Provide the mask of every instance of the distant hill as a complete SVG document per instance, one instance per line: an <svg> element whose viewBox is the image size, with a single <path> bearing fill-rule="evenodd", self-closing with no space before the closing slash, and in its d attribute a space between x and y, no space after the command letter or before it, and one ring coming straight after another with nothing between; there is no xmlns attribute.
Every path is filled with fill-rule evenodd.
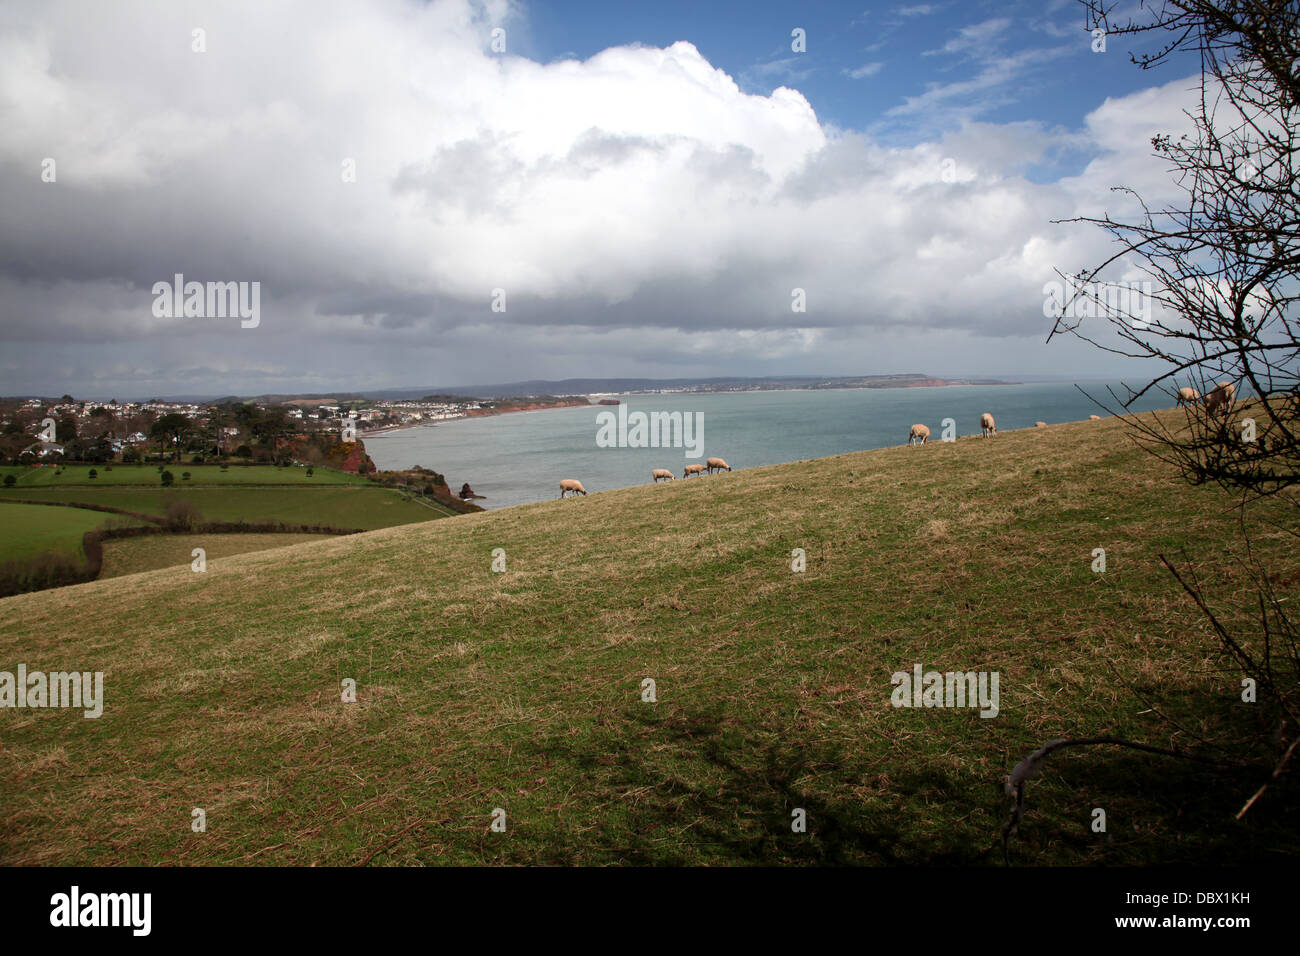
<svg viewBox="0 0 1300 956"><path fill-rule="evenodd" d="M677 378L673 379L637 378L574 378L559 380L533 380L506 383L451 386L438 385L319 393L267 393L253 396L149 395L150 399L178 403L253 402L267 404L341 402L369 399L410 400L432 396L475 399L583 395L602 393L648 392L662 390L702 391L913 387L931 385L973 385L1018 384L1001 380L977 378L942 378L920 373L901 373L886 375L860 376L790 376Z"/></svg>

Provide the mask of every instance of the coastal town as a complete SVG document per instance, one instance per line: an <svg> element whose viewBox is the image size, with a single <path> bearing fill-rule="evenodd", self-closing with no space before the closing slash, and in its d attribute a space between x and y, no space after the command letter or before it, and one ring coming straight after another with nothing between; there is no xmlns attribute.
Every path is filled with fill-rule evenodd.
<svg viewBox="0 0 1300 956"><path fill-rule="evenodd" d="M267 463L290 455L284 440L290 437L333 436L345 440L389 431L506 412L589 404L582 396L486 399L458 396L432 396L416 399L368 399L292 398L281 401L223 399L215 402L80 400L66 394L59 399L27 398L0 398L0 459L9 464L162 460L179 457L241 458Z"/></svg>

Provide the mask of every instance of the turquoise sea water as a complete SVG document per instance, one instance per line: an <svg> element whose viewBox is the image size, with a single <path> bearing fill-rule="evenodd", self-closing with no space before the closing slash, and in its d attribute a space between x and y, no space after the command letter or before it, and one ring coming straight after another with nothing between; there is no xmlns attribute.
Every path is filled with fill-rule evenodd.
<svg viewBox="0 0 1300 956"><path fill-rule="evenodd" d="M955 419L957 435L979 435L979 414L991 411L1001 431L1030 427L1039 419L1052 424L1109 414L1071 384L1026 384L1022 385L697 394L648 394L619 396L629 411L698 413L703 418L703 457L721 456L735 469L815 458L904 443L912 423L928 424L936 441L944 418ZM515 413L455 421L366 437L366 450L382 470L421 465L443 473L454 492L466 481L486 499L477 503L491 509L558 497L561 478L578 478L590 492L650 482L651 469L662 466L680 478L684 465L705 460L688 457L685 448L610 448L597 446L597 413L618 408L592 406ZM1087 384L1082 390L1113 408L1117 407L1102 384ZM1172 406L1169 396L1153 395L1133 410L1140 411ZM1116 394L1127 394L1115 382Z"/></svg>

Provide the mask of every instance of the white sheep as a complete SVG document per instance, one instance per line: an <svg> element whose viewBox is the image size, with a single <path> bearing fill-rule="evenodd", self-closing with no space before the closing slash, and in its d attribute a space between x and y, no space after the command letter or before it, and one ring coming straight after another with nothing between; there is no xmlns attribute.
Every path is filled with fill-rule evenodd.
<svg viewBox="0 0 1300 956"><path fill-rule="evenodd" d="M1042 421L1035 421L1035 428L1047 428L1047 423Z"/></svg>
<svg viewBox="0 0 1300 956"><path fill-rule="evenodd" d="M997 434L997 430L994 417L989 413L986 412L981 415L980 423L982 436L986 437Z"/></svg>
<svg viewBox="0 0 1300 956"><path fill-rule="evenodd" d="M919 439L919 444L926 444L930 435L930 430L925 424L913 424L910 429L907 444L913 444L914 440Z"/></svg>
<svg viewBox="0 0 1300 956"><path fill-rule="evenodd" d="M1089 420L1101 420L1101 416L1094 414L1089 415Z"/></svg>
<svg viewBox="0 0 1300 956"><path fill-rule="evenodd" d="M732 470L723 458L708 458L706 465L706 470L710 473L716 470L725 470L729 472Z"/></svg>
<svg viewBox="0 0 1300 956"><path fill-rule="evenodd" d="M1235 396L1235 385L1229 381L1222 381L1205 397L1207 415L1214 415L1221 407L1226 416L1231 410Z"/></svg>
<svg viewBox="0 0 1300 956"><path fill-rule="evenodd" d="M1178 388L1177 397L1177 405L1180 406L1192 404L1200 398L1198 391L1190 387Z"/></svg>
<svg viewBox="0 0 1300 956"><path fill-rule="evenodd" d="M674 476L671 471L659 468L652 469L652 479L654 483L658 483L661 479L670 481L674 480Z"/></svg>
<svg viewBox="0 0 1300 956"><path fill-rule="evenodd" d="M566 497L569 492L581 494L585 496L587 492L580 481L573 479L565 479L560 482L561 492L561 498Z"/></svg>
<svg viewBox="0 0 1300 956"><path fill-rule="evenodd" d="M696 464L685 465L683 478L686 478L690 476L702 474L706 469L705 465L696 463Z"/></svg>

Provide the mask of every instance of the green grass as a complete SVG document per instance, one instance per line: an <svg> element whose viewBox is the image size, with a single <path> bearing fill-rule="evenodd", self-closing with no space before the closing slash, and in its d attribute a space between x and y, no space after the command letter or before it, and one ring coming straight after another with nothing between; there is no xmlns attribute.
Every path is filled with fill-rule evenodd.
<svg viewBox="0 0 1300 956"><path fill-rule="evenodd" d="M47 551L83 560L82 539L83 534L102 525L112 516L84 509L4 503L0 507L0 561L28 558Z"/></svg>
<svg viewBox="0 0 1300 956"><path fill-rule="evenodd" d="M28 467L18 466L0 466L0 482L11 473L15 478L13 489L5 489L0 484L0 492L18 497L23 489L50 488L120 486L135 486L160 487L160 473L156 464L136 465L114 463L110 469L103 465L75 465ZM312 477L307 476L305 467L277 467L269 465L231 465L224 471L216 464L171 464L164 466L174 474L176 486L241 485L365 485L368 481L359 475L321 467L314 468ZM186 471L192 476L188 482L181 478ZM89 478L89 471L97 470L97 477Z"/></svg>
<svg viewBox="0 0 1300 956"><path fill-rule="evenodd" d="M1213 749L1251 727L1254 716L1206 624L1157 562L1162 550L1194 565L1222 621L1249 640L1253 592L1241 566L1237 517L1219 490L1190 487L1126 441L1119 421L1105 420L913 448L900 447L547 502L221 559L201 575L176 567L0 600L0 661L41 669L104 670L106 710L98 721L67 711L0 710L0 862L15 864L996 864L1009 803L998 781L1022 757L1052 737L1117 734L1157 745ZM1233 817L1262 781L1157 757L1101 748L1059 754L1033 783L1014 860L1031 864L1245 863L1295 857L1300 843L1291 815L1296 785L1284 775L1241 822ZM891 707L890 675L918 664L938 670L996 670L1001 676L1001 714ZM1268 502L1248 515L1255 553L1276 570L1283 597L1300 597L1295 540L1264 519L1294 527L1294 513ZM791 833L792 809L807 810L808 833ZM1089 830L1095 807L1107 810L1108 834ZM207 810L207 833L190 831L192 808ZM507 810L507 833L488 830L495 807ZM1095 547L1108 549L1106 574L1090 571ZM807 572L790 571L791 549L807 550ZM357 703L340 701L342 679L357 680ZM657 681L658 703L641 702L645 677ZM493 548L506 549L507 572L491 572Z"/></svg>
<svg viewBox="0 0 1300 956"><path fill-rule="evenodd" d="M209 563L236 555L322 540L326 536L306 534L228 534L166 534L114 539L104 542L104 561L99 580L156 569L182 566L189 571L195 548L202 548Z"/></svg>
<svg viewBox="0 0 1300 956"><path fill-rule="evenodd" d="M5 497L98 504L146 514L163 515L169 500L185 500L193 503L207 520L232 521L276 520L301 524L320 524L369 530L428 520L450 514L449 509L415 503L398 492L373 485L336 485L315 488L260 486L144 488L127 486L105 487L30 488L18 494L0 495L0 501Z"/></svg>

